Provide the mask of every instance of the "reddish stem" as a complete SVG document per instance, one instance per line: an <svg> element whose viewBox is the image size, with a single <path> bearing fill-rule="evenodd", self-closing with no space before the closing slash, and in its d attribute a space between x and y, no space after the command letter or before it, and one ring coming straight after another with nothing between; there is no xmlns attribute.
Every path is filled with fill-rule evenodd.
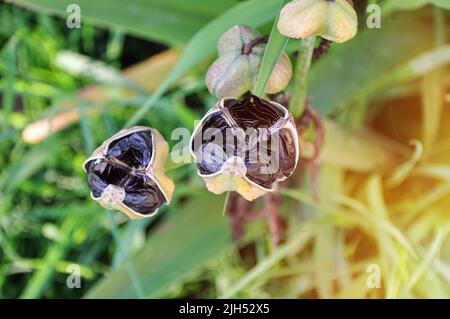
<svg viewBox="0 0 450 319"><path fill-rule="evenodd" d="M243 46L241 52L244 55L248 55L252 53L252 48L258 44L263 43L267 43L269 38L269 35L264 35L266 36L259 37L252 40Z"/></svg>

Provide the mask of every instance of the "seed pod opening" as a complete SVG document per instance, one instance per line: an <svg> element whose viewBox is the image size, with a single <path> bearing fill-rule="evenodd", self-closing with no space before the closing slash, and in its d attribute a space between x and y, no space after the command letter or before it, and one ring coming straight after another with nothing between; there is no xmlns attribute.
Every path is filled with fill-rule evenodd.
<svg viewBox="0 0 450 319"><path fill-rule="evenodd" d="M190 144L190 148L198 169L198 174L205 180L207 187L211 192L219 194L225 191L236 191L248 200L252 200L272 190L275 183L284 180L292 174L297 164L299 156L298 136L292 116L282 105L262 99L256 96L251 96L242 100L231 98L224 98L206 114L194 131Z"/></svg>
<svg viewBox="0 0 450 319"><path fill-rule="evenodd" d="M88 182L92 198L97 201L105 208L118 210L124 213L132 219L150 217L154 215L162 204L168 204L173 194L174 186L173 181L164 174L164 167L168 152L168 145L157 130L146 127L137 126L119 132L103 143L85 162L82 166L88 175Z"/></svg>

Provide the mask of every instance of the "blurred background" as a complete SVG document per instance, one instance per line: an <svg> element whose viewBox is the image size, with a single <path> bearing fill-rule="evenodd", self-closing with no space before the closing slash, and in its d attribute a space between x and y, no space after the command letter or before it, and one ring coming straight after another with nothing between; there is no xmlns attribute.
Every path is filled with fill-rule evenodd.
<svg viewBox="0 0 450 319"><path fill-rule="evenodd" d="M299 185L280 188L278 210L285 223L284 241L276 247L265 218L246 224L243 236L237 241L233 240L230 218L222 215L225 197L208 193L194 166L169 163L169 174L177 184L173 202L152 219L129 221L124 215L103 209L90 198L82 163L94 149L132 119L140 124L157 128L173 147L178 141L170 138L176 127L192 127L216 101L205 88L204 74L216 55L216 42L219 36L234 24L248 24L268 35L282 2L266 0L137 0L121 1L11 0L0 3L0 298L300 298L450 298L450 72L450 4L448 0L385 1L354 1L359 19L359 35L345 44L331 46L330 52L312 65L308 86L312 107L324 118L326 131L317 188L318 201L314 199L310 172L300 166L294 177ZM381 26L368 25L367 5L376 3L380 7ZM290 40L286 50L294 62L299 42ZM256 209L265 207L262 200L256 201ZM81 19L76 19L77 8L68 5L77 4Z"/></svg>

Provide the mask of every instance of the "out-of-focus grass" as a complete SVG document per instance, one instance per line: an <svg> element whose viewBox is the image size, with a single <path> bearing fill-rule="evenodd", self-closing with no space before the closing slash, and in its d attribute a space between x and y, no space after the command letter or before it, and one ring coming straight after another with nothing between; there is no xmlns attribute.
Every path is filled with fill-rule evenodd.
<svg viewBox="0 0 450 319"><path fill-rule="evenodd" d="M384 36L366 34L340 47L333 47L329 56L312 66L310 87L320 111L334 115L326 124L328 133L319 180L319 203L311 195L308 174L298 173L302 188L283 188L281 212L287 222L287 241L274 250L264 221L252 223L243 242L233 244L229 237L228 220L220 214L224 198L209 195L191 165L173 165L170 174L178 182L174 202L154 219L128 222L119 214L107 213L90 199L81 165L92 149L128 121L149 96L137 89L132 97L123 93L124 83L99 83L99 89L107 104L83 100L77 93L79 89L97 81L91 74L74 75L56 65L56 58L64 49L78 52L118 68L123 54L131 55L123 31L98 29L87 24L80 30L67 31L63 20L0 4L0 92L0 297L157 297L382 298L450 298L450 128L446 124L450 119L448 95L448 73L449 13L430 6L413 13L422 29L399 38L395 31L389 34L390 44L375 51L386 55L373 57L359 49L373 43L373 36L382 42ZM191 70L143 116L141 123L158 128L168 140L174 128L182 126L192 129L194 120L204 114L214 101L205 90L203 80L205 64ZM68 100L81 113L80 122L31 147L22 141L21 134L26 125L49 114L56 116ZM81 266L82 289L70 289L65 285L70 264ZM367 284L377 266L380 270L381 288L374 288ZM161 82L161 74L140 75L139 83ZM394 58L387 53L396 51L395 43L411 49ZM409 23L401 19L391 25ZM419 52L424 58L415 63ZM200 24L188 30L198 30ZM345 90L334 93L340 87Z"/></svg>

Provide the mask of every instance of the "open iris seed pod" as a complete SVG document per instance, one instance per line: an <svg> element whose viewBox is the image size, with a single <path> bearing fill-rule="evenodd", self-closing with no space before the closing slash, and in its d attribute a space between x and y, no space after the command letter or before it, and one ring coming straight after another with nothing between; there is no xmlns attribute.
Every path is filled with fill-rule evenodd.
<svg viewBox="0 0 450 319"><path fill-rule="evenodd" d="M288 111L280 104L262 99L256 96L251 96L242 100L231 98L224 98L205 115L195 129L190 142L190 149L198 169L198 174L205 180L208 190L217 194L227 191L236 191L246 199L251 201L273 190L276 182L284 180L292 174L297 164L299 156L299 147L297 131L292 117Z"/></svg>
<svg viewBox="0 0 450 319"><path fill-rule="evenodd" d="M107 209L115 209L125 213L130 219L136 219L150 217L154 215L162 204L169 204L174 190L174 182L164 174L164 167L168 153L168 144L157 130L146 127L137 126L122 130L107 140L84 162L83 167L88 175L88 182L91 192L91 197Z"/></svg>

